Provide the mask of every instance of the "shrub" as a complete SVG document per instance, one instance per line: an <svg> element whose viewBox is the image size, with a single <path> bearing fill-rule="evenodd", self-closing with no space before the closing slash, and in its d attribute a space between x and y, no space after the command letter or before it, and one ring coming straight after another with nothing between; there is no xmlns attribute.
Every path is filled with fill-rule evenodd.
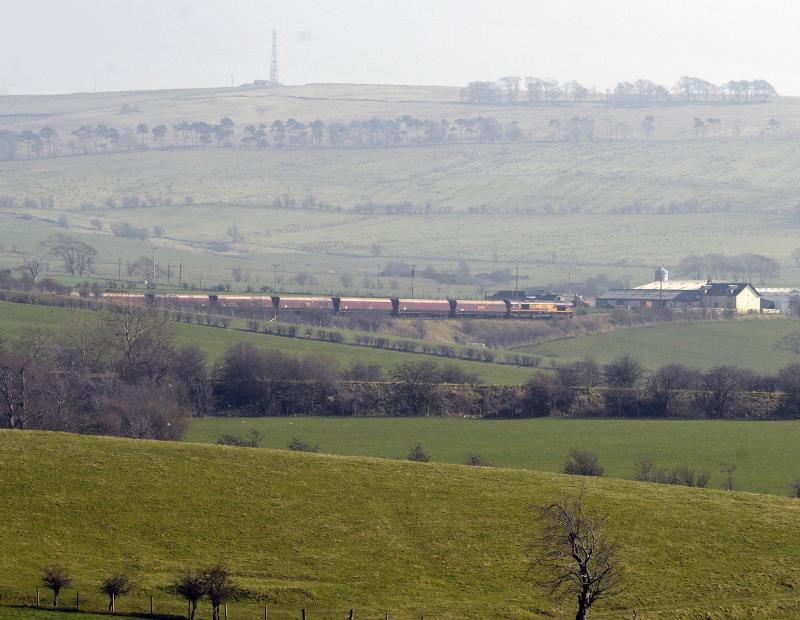
<svg viewBox="0 0 800 620"><path fill-rule="evenodd" d="M430 456L422 448L421 444L416 444L410 451L407 460L417 462L430 462Z"/></svg>
<svg viewBox="0 0 800 620"><path fill-rule="evenodd" d="M644 456L639 459L636 465L636 470L635 479L640 481L651 482L662 484L679 485L693 487L705 488L709 482L710 474L706 471L697 472L687 466L678 466L672 469L660 468L655 467L652 457Z"/></svg>
<svg viewBox="0 0 800 620"><path fill-rule="evenodd" d="M224 434L218 437L217 442L218 445L223 445L241 447L249 447L254 448L259 446L261 442L261 435L257 430L253 429L248 434L246 439L232 434Z"/></svg>
<svg viewBox="0 0 800 620"><path fill-rule="evenodd" d="M314 453L319 453L319 445L317 444L312 446L312 445L302 440L295 438L293 438L288 445L288 449L292 451Z"/></svg>
<svg viewBox="0 0 800 620"><path fill-rule="evenodd" d="M465 460L465 464L470 466L487 467L494 466L487 458L482 455L478 453L468 454Z"/></svg>
<svg viewBox="0 0 800 620"><path fill-rule="evenodd" d="M598 456L595 454L574 449L573 448L570 452L562 470L564 474L587 476L606 476L604 468L600 464Z"/></svg>

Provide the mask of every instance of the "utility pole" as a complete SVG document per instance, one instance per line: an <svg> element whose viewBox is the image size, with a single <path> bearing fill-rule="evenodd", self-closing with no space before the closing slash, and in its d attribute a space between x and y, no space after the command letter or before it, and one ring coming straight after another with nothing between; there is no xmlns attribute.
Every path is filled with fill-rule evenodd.
<svg viewBox="0 0 800 620"><path fill-rule="evenodd" d="M272 54L270 72L270 81L273 86L278 86L278 70L277 45L277 35L275 29L272 32Z"/></svg>
<svg viewBox="0 0 800 620"><path fill-rule="evenodd" d="M414 291L415 273L415 269L416 265L414 264L410 267L412 267L411 272L411 280L412 278L411 285L411 298L414 298Z"/></svg>
<svg viewBox="0 0 800 620"><path fill-rule="evenodd" d="M282 266L280 264L273 264L274 272L274 289L276 293L278 290L278 267Z"/></svg>
<svg viewBox="0 0 800 620"><path fill-rule="evenodd" d="M516 269L515 282L514 295L515 300L518 296L518 286L519 272L519 268L517 264Z"/></svg>
<svg viewBox="0 0 800 620"><path fill-rule="evenodd" d="M379 295L380 293L380 285L381 267L381 263L378 263L377 282L377 289L376 294Z"/></svg>
<svg viewBox="0 0 800 620"><path fill-rule="evenodd" d="M156 248L151 246L152 254L152 289L156 289L157 285L156 278L156 271L155 254Z"/></svg>

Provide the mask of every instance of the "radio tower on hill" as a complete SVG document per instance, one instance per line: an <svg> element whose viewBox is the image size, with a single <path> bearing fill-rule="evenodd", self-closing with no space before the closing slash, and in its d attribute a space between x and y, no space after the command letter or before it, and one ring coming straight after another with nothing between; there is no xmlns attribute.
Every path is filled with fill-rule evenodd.
<svg viewBox="0 0 800 620"><path fill-rule="evenodd" d="M278 70L277 45L277 35L275 29L272 32L272 53L270 73L270 81L272 85L279 85Z"/></svg>

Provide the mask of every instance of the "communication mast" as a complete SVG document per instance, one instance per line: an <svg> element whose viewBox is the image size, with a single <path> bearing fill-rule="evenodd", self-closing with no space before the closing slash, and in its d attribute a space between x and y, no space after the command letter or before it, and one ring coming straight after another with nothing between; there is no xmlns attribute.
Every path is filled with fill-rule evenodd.
<svg viewBox="0 0 800 620"><path fill-rule="evenodd" d="M272 32L272 53L270 73L270 82L274 85L279 85L278 76L278 69L277 46L277 35L275 29Z"/></svg>

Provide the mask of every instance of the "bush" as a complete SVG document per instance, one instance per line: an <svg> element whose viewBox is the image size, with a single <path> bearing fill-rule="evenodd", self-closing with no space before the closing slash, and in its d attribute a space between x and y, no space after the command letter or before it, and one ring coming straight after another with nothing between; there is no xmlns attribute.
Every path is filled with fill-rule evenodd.
<svg viewBox="0 0 800 620"><path fill-rule="evenodd" d="M259 446L261 442L261 435L257 430L253 429L248 434L246 439L232 434L224 434L218 437L217 442L218 445L223 445L241 447L249 447L254 448Z"/></svg>
<svg viewBox="0 0 800 620"><path fill-rule="evenodd" d="M636 465L636 472L635 476L636 480L663 484L678 485L693 487L704 488L707 486L710 476L707 471L697 472L687 466L678 466L672 469L660 468L655 467L652 457L644 456L639 459Z"/></svg>
<svg viewBox="0 0 800 620"><path fill-rule="evenodd" d="M416 444L410 451L407 457L407 460L417 462L430 462L430 456L422 448L421 444Z"/></svg>
<svg viewBox="0 0 800 620"><path fill-rule="evenodd" d="M600 464L598 456L595 454L574 449L573 448L570 452L562 470L564 474L587 476L606 476L604 468Z"/></svg>
<svg viewBox="0 0 800 620"><path fill-rule="evenodd" d="M112 225L112 231L114 235L123 238L145 240L149 237L148 229L136 227L126 222L117 223Z"/></svg>
<svg viewBox="0 0 800 620"><path fill-rule="evenodd" d="M468 454L465 460L465 465L483 467L490 467L494 465L487 458L482 455L478 453Z"/></svg>
<svg viewBox="0 0 800 620"><path fill-rule="evenodd" d="M293 438L288 445L288 449L292 451L314 453L319 453L319 445L312 445L302 440L295 438Z"/></svg>

